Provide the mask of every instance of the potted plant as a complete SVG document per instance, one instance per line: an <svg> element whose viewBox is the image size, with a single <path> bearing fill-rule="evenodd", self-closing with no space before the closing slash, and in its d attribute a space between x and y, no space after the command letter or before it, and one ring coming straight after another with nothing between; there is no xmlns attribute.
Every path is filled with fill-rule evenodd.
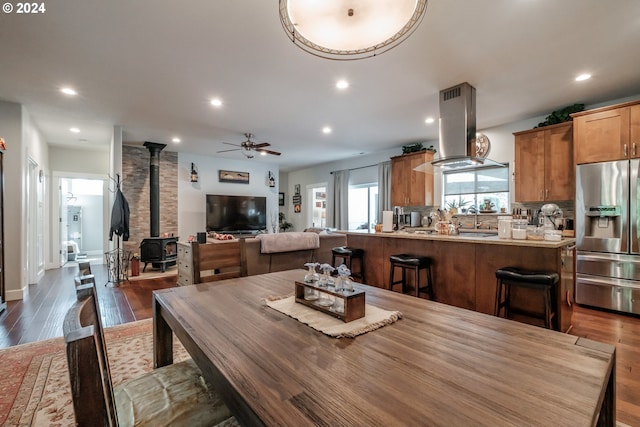
<svg viewBox="0 0 640 427"><path fill-rule="evenodd" d="M293 228L293 224L289 222L286 221L286 218L284 213L283 212L279 212L278 216L279 224L279 230L282 232L286 232L288 229Z"/></svg>
<svg viewBox="0 0 640 427"><path fill-rule="evenodd" d="M447 206L449 210L452 215L456 215L458 212L458 208L461 208L467 205L469 202L464 200L462 197L459 201L454 200L454 201L447 202Z"/></svg>

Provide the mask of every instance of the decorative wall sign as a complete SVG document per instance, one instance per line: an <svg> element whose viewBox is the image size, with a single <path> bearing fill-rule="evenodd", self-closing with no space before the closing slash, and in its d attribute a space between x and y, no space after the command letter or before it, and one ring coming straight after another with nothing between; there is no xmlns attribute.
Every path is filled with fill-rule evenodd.
<svg viewBox="0 0 640 427"><path fill-rule="evenodd" d="M300 193L300 184L295 184L294 189L294 193L295 195L299 195Z"/></svg>
<svg viewBox="0 0 640 427"><path fill-rule="evenodd" d="M294 207L294 213L300 213L301 211L301 204L302 198L300 194L298 193L292 197L292 199Z"/></svg>
<svg viewBox="0 0 640 427"><path fill-rule="evenodd" d="M285 204L285 194L284 192L280 192L279 195L279 206L284 206Z"/></svg>
<svg viewBox="0 0 640 427"><path fill-rule="evenodd" d="M249 172L239 172L235 171L219 170L219 182L236 183L249 184Z"/></svg>

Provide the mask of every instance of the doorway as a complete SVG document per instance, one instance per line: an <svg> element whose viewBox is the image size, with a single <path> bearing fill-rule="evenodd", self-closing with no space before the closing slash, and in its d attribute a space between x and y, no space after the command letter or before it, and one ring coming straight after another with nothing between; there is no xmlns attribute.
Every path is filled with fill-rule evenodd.
<svg viewBox="0 0 640 427"><path fill-rule="evenodd" d="M61 251L60 266L66 265L73 266L80 261L88 261L92 263L103 263L104 259L106 231L106 208L105 191L106 181L102 179L60 177L60 208L59 213L60 223L59 238Z"/></svg>
<svg viewBox="0 0 640 427"><path fill-rule="evenodd" d="M322 228L326 227L326 207L327 202L326 189L327 183L322 183L318 184L307 185L307 199L309 208L307 222L310 227Z"/></svg>

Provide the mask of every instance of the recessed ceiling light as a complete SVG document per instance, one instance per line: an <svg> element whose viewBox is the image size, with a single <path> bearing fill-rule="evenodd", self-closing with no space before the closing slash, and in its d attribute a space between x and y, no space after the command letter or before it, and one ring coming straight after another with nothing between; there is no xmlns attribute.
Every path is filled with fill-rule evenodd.
<svg viewBox="0 0 640 427"><path fill-rule="evenodd" d="M266 156L267 154L267 152L263 151L262 151L259 153L263 156Z"/></svg>
<svg viewBox="0 0 640 427"><path fill-rule="evenodd" d="M336 84L336 86L337 88L342 90L348 88L349 86L349 84L347 80L341 79Z"/></svg>
<svg viewBox="0 0 640 427"><path fill-rule="evenodd" d="M586 73L585 74L581 74L576 77L575 80L578 81L583 81L587 80L591 78L591 75Z"/></svg>
<svg viewBox="0 0 640 427"><path fill-rule="evenodd" d="M76 127L71 127L69 130L74 133L79 133L80 131L80 129Z"/></svg>
<svg viewBox="0 0 640 427"><path fill-rule="evenodd" d="M175 143L180 143L181 141L181 139L177 137L173 137L175 138L172 138L172 142Z"/></svg>
<svg viewBox="0 0 640 427"><path fill-rule="evenodd" d="M61 92L65 94L70 96L74 96L77 95L77 91L69 87L64 87L60 89Z"/></svg>
<svg viewBox="0 0 640 427"><path fill-rule="evenodd" d="M330 127L326 126L322 128L322 132L326 134L328 134L332 132L332 129Z"/></svg>
<svg viewBox="0 0 640 427"><path fill-rule="evenodd" d="M222 106L222 101L218 98L214 98L213 100L212 98L210 102L212 106L218 107Z"/></svg>
<svg viewBox="0 0 640 427"><path fill-rule="evenodd" d="M433 117L429 117L425 119L425 123L430 124L434 123L435 119Z"/></svg>

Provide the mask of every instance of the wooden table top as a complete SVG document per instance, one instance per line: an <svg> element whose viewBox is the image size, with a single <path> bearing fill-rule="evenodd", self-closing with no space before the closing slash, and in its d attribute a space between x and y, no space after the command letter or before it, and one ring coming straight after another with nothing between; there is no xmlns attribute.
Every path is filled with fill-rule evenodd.
<svg viewBox="0 0 640 427"><path fill-rule="evenodd" d="M303 269L155 291L156 329L165 320L209 379L219 385L227 403L245 425L257 424L289 426L322 425L375 426L422 425L463 426L589 426L595 424L615 362L615 347L552 331L376 288L355 284L367 292L367 304L403 312L403 318L393 324L351 339L334 339L264 305L263 298L293 294L295 280L304 277ZM162 351L162 343L156 342L156 352Z"/></svg>

